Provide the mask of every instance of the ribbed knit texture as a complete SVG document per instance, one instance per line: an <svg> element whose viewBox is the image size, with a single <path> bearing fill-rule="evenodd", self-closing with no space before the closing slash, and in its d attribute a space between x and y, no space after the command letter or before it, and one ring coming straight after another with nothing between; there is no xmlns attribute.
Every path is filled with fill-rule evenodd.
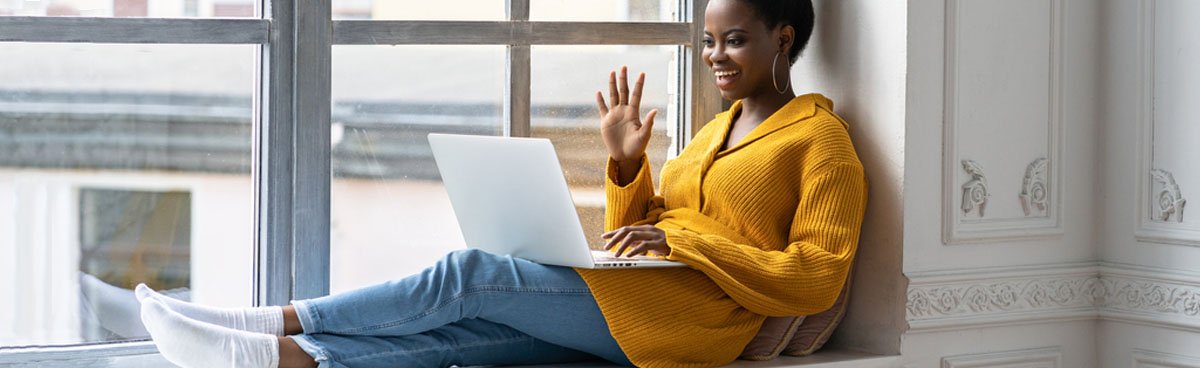
<svg viewBox="0 0 1200 368"><path fill-rule="evenodd" d="M617 164L609 159L605 227L609 230L628 225L652 223L665 232L672 252L665 258L690 264L691 268L608 270L577 270L590 287L616 340L632 362L641 367L703 367L723 365L736 359L768 316L810 315L828 309L839 295L855 252L867 198L867 180L847 133L848 125L832 112L832 102L819 94L797 96L729 150L720 151L735 115L741 107L740 101L708 123L685 149L662 169L662 195L656 197L646 158L635 180L622 188L615 183Z"/></svg>

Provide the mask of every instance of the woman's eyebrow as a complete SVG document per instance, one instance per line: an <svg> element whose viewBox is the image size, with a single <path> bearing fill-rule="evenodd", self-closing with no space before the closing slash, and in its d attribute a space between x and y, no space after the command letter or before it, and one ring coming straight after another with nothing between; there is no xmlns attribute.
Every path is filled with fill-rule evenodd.
<svg viewBox="0 0 1200 368"><path fill-rule="evenodd" d="M734 28L726 31L723 33L723 37L728 35L737 32L746 33L746 31L742 29L738 28ZM712 33L708 31L704 31L704 35L712 36Z"/></svg>

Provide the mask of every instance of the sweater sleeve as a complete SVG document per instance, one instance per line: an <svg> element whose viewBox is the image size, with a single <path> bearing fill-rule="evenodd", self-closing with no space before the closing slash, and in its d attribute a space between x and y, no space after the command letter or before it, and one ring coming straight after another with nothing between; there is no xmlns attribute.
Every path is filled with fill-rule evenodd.
<svg viewBox="0 0 1200 368"><path fill-rule="evenodd" d="M635 179L630 183L624 186L618 185L618 167L617 162L609 158L606 170L606 182L605 186L606 196L605 231L611 231L624 226L651 224L657 222L658 216L663 212L664 204L663 198L655 194L647 156L643 154L641 158L641 165Z"/></svg>
<svg viewBox="0 0 1200 368"><path fill-rule="evenodd" d="M781 251L768 251L749 244L738 244L718 235L700 234L686 230L664 229L671 252L666 258L683 262L704 273L740 305L755 313L770 316L810 315L830 308L841 290L856 249L867 198L867 184L862 166L856 163L831 163L809 173L802 183L801 197L789 231L789 244Z"/></svg>

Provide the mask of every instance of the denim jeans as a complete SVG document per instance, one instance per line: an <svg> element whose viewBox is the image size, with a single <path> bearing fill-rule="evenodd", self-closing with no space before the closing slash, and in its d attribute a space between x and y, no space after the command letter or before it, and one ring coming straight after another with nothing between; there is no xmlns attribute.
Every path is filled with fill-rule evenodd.
<svg viewBox="0 0 1200 368"><path fill-rule="evenodd" d="M299 346L319 363L319 367L437 367L477 365L540 364L569 362L600 358L623 365L631 365L610 333L602 314L585 282L572 268L545 265L476 250L453 251L419 274L330 296L293 302L304 333L292 337Z"/></svg>

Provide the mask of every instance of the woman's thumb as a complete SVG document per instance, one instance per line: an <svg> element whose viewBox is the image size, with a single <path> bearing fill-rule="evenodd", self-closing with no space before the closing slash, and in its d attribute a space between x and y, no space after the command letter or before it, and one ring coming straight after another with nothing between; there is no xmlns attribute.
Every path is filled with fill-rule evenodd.
<svg viewBox="0 0 1200 368"><path fill-rule="evenodd" d="M649 112L644 119L643 125L642 129L649 131L653 127L654 119L657 114L658 110L654 109Z"/></svg>

